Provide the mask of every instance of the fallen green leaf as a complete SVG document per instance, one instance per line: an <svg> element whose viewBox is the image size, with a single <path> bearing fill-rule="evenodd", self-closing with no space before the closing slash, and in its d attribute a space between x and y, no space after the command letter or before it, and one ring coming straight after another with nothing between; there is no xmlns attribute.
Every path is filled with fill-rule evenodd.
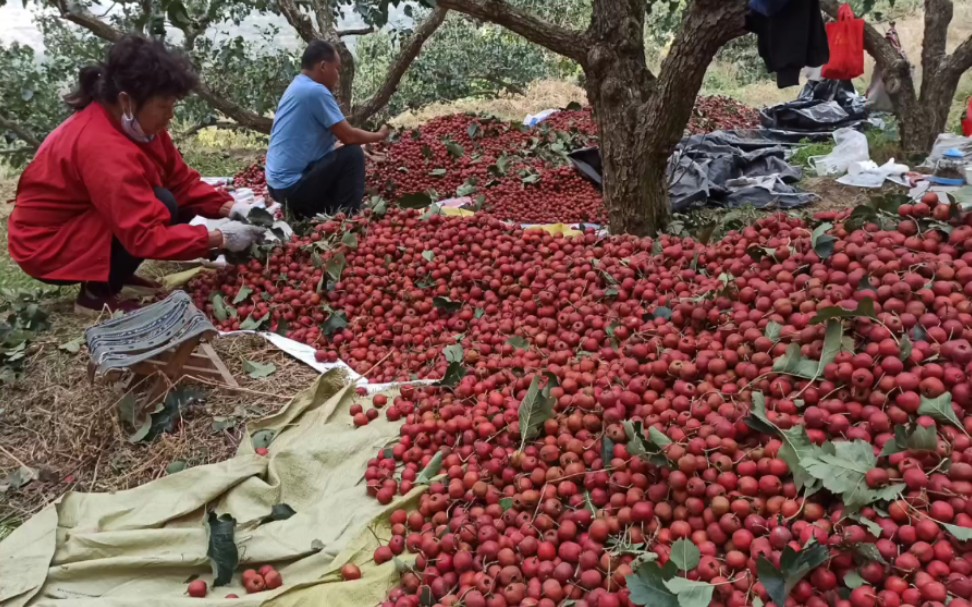
<svg viewBox="0 0 972 607"><path fill-rule="evenodd" d="M246 372L249 377L256 379L266 378L272 375L277 371L276 366L272 363L261 363L254 361L244 360L243 365L244 372Z"/></svg>

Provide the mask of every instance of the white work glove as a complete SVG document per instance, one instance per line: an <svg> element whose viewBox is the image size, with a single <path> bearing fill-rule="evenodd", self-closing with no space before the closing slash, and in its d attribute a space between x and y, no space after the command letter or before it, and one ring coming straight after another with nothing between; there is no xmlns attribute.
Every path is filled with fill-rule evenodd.
<svg viewBox="0 0 972 607"><path fill-rule="evenodd" d="M251 211L255 206L254 204L241 200L236 200L230 208L229 218L245 220Z"/></svg>
<svg viewBox="0 0 972 607"><path fill-rule="evenodd" d="M267 229L257 226L243 223L236 221L231 221L217 228L223 234L223 248L232 252L240 252L245 250L255 243L261 241Z"/></svg>

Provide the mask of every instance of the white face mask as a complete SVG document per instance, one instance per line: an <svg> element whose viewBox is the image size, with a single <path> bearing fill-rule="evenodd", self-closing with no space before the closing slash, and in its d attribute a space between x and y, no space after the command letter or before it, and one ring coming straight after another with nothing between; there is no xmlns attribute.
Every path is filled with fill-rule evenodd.
<svg viewBox="0 0 972 607"><path fill-rule="evenodd" d="M122 129L128 137L137 142L144 143L150 142L154 139L154 135L147 135L142 128L135 117L133 110L130 105L127 111L123 106L123 112L121 120Z"/></svg>

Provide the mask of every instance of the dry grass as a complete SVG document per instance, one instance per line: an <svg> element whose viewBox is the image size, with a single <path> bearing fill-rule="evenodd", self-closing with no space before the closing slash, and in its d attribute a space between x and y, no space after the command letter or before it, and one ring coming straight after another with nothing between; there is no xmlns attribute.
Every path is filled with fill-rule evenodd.
<svg viewBox="0 0 972 607"><path fill-rule="evenodd" d="M482 113L506 120L520 121L527 116L551 108L562 108L573 102L586 104L587 100L585 91L575 84L552 80L533 82L527 90L525 95L508 94L492 100L472 99L459 100L454 102L433 104L416 111L409 111L392 119L391 123L396 126L411 128L424 123L435 117L460 113Z"/></svg>
<svg viewBox="0 0 972 607"><path fill-rule="evenodd" d="M80 335L85 325L69 313L65 302L51 310L55 327L33 342L25 377L12 387L5 387L0 424L0 476L24 463L38 471L39 478L19 490L9 490L0 507L0 538L4 528L10 529L67 491L104 492L134 487L164 475L169 464L177 460L192 466L225 460L236 452L246 420L266 415L282 405L317 376L313 370L280 352L259 337L245 336L218 339L214 345L241 386L240 390L186 381L207 391L205 402L190 408L177 433L164 435L149 444L131 444L115 410L123 391L101 383L89 384L86 375L87 355L83 352L72 355L59 350L57 346ZM243 360L274 363L278 371L266 379L253 380L243 372ZM216 430L213 425L215 417L231 417L235 423L230 429Z"/></svg>

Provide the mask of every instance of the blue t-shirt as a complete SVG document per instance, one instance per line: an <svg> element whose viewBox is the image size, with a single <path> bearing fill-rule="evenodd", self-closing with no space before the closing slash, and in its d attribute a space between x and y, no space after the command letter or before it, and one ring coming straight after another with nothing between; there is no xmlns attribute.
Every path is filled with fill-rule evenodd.
<svg viewBox="0 0 972 607"><path fill-rule="evenodd" d="M280 190L294 186L308 167L332 152L336 139L330 128L346 119L333 95L325 86L316 82L304 74L300 74L291 83L280 100L274 119L266 161L266 180L269 187Z"/></svg>

